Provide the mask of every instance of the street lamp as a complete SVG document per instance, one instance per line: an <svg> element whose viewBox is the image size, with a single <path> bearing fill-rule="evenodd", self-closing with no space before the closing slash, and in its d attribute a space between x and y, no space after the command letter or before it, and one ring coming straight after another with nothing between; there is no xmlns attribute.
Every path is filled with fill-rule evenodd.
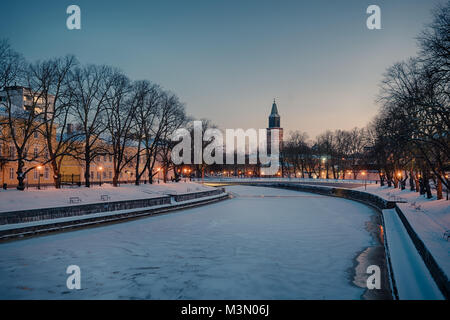
<svg viewBox="0 0 450 320"><path fill-rule="evenodd" d="M449 200L449 186L448 188L449 182L448 184L449 180L449 176L447 173L445 176L447 182L446 195L446 200Z"/></svg>
<svg viewBox="0 0 450 320"><path fill-rule="evenodd" d="M102 173L103 167L101 166L100 165L98 169L100 172L100 187L102 184Z"/></svg>
<svg viewBox="0 0 450 320"><path fill-rule="evenodd" d="M364 171L362 171L362 174L364 178L364 181L365 191L366 189L367 182L366 177L366 172Z"/></svg>
<svg viewBox="0 0 450 320"><path fill-rule="evenodd" d="M37 166L38 174L38 190L40 190L40 181L41 173L40 173L43 168L41 165L39 165Z"/></svg>

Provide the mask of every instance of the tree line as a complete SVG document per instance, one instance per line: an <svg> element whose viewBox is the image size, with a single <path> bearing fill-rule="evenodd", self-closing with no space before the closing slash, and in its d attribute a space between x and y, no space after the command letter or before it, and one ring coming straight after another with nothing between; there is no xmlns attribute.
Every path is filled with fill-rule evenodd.
<svg viewBox="0 0 450 320"><path fill-rule="evenodd" d="M36 160L41 165L50 165L57 189L61 186L61 168L64 157L71 157L79 161L84 170L85 187L91 186L91 165L99 155L111 155L113 164L113 185L117 186L122 172L126 167L133 166L135 171L135 183L139 184L142 179L152 181L155 174L155 164L163 172L164 180L173 166L170 160L170 136L173 131L185 125L188 120L184 105L174 93L163 89L157 84L146 80L132 81L123 72L110 66L89 64L81 65L74 56L68 56L29 63L12 48L8 40L2 39L0 43L0 86L5 94L0 105L0 141L6 142L3 146L10 146L9 156L1 158L3 163L13 161L17 163L18 190L25 190L24 181L27 173L36 168ZM26 108L17 108L11 88L17 84L27 88L27 97ZM38 136L43 137L44 143L36 147L34 140Z"/></svg>
<svg viewBox="0 0 450 320"><path fill-rule="evenodd" d="M435 8L432 21L417 38L419 50L418 55L396 63L388 68L384 74L377 101L380 106L379 113L366 128L332 132L328 131L321 135L313 142L307 142L307 134L294 132L285 144L284 159L300 172L309 174L320 167L320 156L325 155L326 178L331 174L336 178L335 168L339 168L343 174L340 178L345 178L345 172L355 173L358 167L368 167L378 170L381 183L405 189L408 180L411 189L432 198L430 180L435 185L438 199L441 199L443 186L449 189L450 151L450 136L449 132L450 114L450 2Z"/></svg>

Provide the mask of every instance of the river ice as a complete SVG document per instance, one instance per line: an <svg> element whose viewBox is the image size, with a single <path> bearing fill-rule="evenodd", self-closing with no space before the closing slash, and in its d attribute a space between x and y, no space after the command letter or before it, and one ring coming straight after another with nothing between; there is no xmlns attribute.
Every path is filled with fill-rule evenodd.
<svg viewBox="0 0 450 320"><path fill-rule="evenodd" d="M236 196L232 199L205 206L127 222L9 242L0 244L0 299L256 299L359 299L365 290L352 284L353 260L358 253L375 242L364 228L374 211L367 206L348 200L292 191L258 187L232 186L226 188ZM66 267L77 264L81 270L81 290L69 290L66 286Z"/></svg>

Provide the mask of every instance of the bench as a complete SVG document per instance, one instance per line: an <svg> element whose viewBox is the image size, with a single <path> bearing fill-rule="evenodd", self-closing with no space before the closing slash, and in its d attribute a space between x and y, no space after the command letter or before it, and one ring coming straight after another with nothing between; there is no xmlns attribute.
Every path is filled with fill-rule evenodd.
<svg viewBox="0 0 450 320"><path fill-rule="evenodd" d="M447 240L448 241L450 237L450 230L448 230L444 232L443 238Z"/></svg>
<svg viewBox="0 0 450 320"><path fill-rule="evenodd" d="M69 200L70 203L81 203L81 199L78 197L70 197Z"/></svg>

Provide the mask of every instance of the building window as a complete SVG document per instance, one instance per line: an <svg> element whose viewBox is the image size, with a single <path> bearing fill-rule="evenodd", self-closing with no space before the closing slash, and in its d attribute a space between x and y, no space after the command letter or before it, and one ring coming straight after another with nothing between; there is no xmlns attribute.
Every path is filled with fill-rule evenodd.
<svg viewBox="0 0 450 320"><path fill-rule="evenodd" d="M49 168L47 167L45 167L44 176L45 179L49 179Z"/></svg>
<svg viewBox="0 0 450 320"><path fill-rule="evenodd" d="M105 153L104 158L104 162L108 161L107 160L107 155Z"/></svg>
<svg viewBox="0 0 450 320"><path fill-rule="evenodd" d="M34 180L38 180L38 175L39 173L37 169L32 170L34 171L33 174Z"/></svg>
<svg viewBox="0 0 450 320"><path fill-rule="evenodd" d="M38 156L38 149L36 146L34 149L34 158L37 158Z"/></svg>
<svg viewBox="0 0 450 320"><path fill-rule="evenodd" d="M94 178L94 173L92 170L90 173L90 178Z"/></svg>
<svg viewBox="0 0 450 320"><path fill-rule="evenodd" d="M12 159L15 155L15 150L14 146L10 146L9 150L9 154L11 158L12 156Z"/></svg>
<svg viewBox="0 0 450 320"><path fill-rule="evenodd" d="M36 130L34 133L34 138L38 139L36 138L38 138L38 133Z"/></svg>
<svg viewBox="0 0 450 320"><path fill-rule="evenodd" d="M109 162L112 162L112 155L109 155Z"/></svg>
<svg viewBox="0 0 450 320"><path fill-rule="evenodd" d="M106 171L103 171L103 178L106 179Z"/></svg>
<svg viewBox="0 0 450 320"><path fill-rule="evenodd" d="M97 178L99 181L100 177L100 172L97 172Z"/></svg>
<svg viewBox="0 0 450 320"><path fill-rule="evenodd" d="M111 180L112 176L112 171L109 171L109 177Z"/></svg>
<svg viewBox="0 0 450 320"><path fill-rule="evenodd" d="M14 168L10 168L9 172L10 170L10 180L13 180L14 178Z"/></svg>

